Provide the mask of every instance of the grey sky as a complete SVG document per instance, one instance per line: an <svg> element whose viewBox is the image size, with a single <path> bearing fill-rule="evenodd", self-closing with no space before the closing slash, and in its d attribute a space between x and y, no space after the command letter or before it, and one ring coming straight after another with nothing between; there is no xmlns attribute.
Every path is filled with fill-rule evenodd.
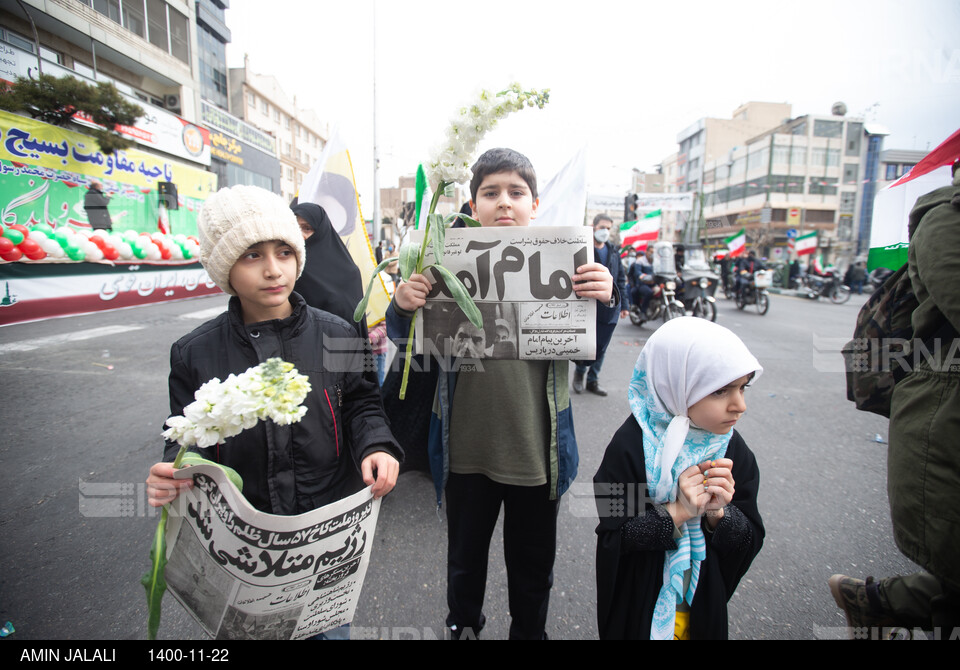
<svg viewBox="0 0 960 670"><path fill-rule="evenodd" d="M792 103L794 115L829 112L834 101L846 102L850 115L861 115L890 129L885 148L931 149L960 127L960 6L956 0L854 0L667 2L597 0L576 4L523 0L453 3L429 0L340 2L279 0L232 0L226 19L234 37L227 54L230 66L241 66L244 52L249 53L253 71L276 75L287 92L340 128L351 150L366 217L372 205L374 14L376 18L376 94L381 187L395 185L398 176L412 173L442 136L449 118L481 88L499 89L516 80L528 88L551 88L551 101L544 110L526 110L508 118L486 138L483 147L508 145L528 154L544 182L584 144L588 150L588 181L591 193L625 193L631 167L648 170L676 149L676 133L703 116L727 117L738 104L752 100Z"/></svg>

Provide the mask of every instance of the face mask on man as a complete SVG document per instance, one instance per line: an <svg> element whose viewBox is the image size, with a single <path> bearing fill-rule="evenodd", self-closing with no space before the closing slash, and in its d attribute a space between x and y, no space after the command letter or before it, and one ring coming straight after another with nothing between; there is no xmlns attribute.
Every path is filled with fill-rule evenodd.
<svg viewBox="0 0 960 670"><path fill-rule="evenodd" d="M604 228L595 229L594 236L596 241L600 243L604 243L609 240L610 236L610 229Z"/></svg>

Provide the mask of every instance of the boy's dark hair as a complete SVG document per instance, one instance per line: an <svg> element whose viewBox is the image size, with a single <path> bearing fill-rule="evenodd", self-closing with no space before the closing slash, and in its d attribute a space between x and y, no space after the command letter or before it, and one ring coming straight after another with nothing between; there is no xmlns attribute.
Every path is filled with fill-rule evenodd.
<svg viewBox="0 0 960 670"><path fill-rule="evenodd" d="M595 227L602 221L607 221L613 224L613 219L609 215L603 214L599 214L594 217L592 226Z"/></svg>
<svg viewBox="0 0 960 670"><path fill-rule="evenodd" d="M533 200L537 199L538 195L536 174L531 162L527 157L514 150L506 148L495 148L484 152L472 167L473 177L470 183L471 198L475 203L479 187L486 176L503 172L516 172L524 179L531 191Z"/></svg>

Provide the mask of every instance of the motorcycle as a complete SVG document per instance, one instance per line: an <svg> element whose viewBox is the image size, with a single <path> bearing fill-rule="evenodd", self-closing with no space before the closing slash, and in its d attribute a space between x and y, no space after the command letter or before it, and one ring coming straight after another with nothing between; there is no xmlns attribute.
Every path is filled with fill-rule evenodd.
<svg viewBox="0 0 960 670"><path fill-rule="evenodd" d="M682 289L680 298L686 310L692 313L692 315L712 321L716 321L717 313L715 295L720 277L712 269L707 261L702 248L699 244L687 244L684 249L685 259L682 271L683 279Z"/></svg>
<svg viewBox="0 0 960 670"><path fill-rule="evenodd" d="M850 288L842 283L838 275L833 270L828 270L821 276L808 274L804 276L801 290L805 291L808 298L815 300L822 296L828 298L835 304L841 304L847 302L851 296Z"/></svg>
<svg viewBox="0 0 960 670"><path fill-rule="evenodd" d="M645 322L661 319L665 322L673 318L686 315L683 303L676 298L677 278L674 274L673 278L656 274L653 286L653 295L645 313L637 303L630 306L630 318L633 325L640 326Z"/></svg>
<svg viewBox="0 0 960 670"><path fill-rule="evenodd" d="M712 279L707 276L700 276L687 279L684 283L683 302L685 309L691 312L693 316L707 319L711 321L716 321L717 315L716 300L713 294L717 285L717 279Z"/></svg>
<svg viewBox="0 0 960 670"><path fill-rule="evenodd" d="M765 270L759 270L754 273L741 272L741 282L735 296L736 303L738 310L744 310L747 305L756 305L758 313L762 315L766 314L769 308L769 296L768 289L772 282L772 272Z"/></svg>
<svg viewBox="0 0 960 670"><path fill-rule="evenodd" d="M672 244L664 241L654 243L653 272L652 283L653 295L645 313L635 303L630 310L630 318L632 323L638 326L647 321L652 321L660 317L664 322L676 317L685 315L684 305L676 297L679 278L676 271L676 265L674 252Z"/></svg>

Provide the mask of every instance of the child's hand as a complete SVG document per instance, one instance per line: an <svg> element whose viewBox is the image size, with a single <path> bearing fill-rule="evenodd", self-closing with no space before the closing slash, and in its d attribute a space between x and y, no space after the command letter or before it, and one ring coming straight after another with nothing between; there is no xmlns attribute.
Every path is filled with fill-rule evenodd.
<svg viewBox="0 0 960 670"><path fill-rule="evenodd" d="M399 472L399 463L393 456L386 452L379 451L368 455L361 463L361 471L364 483L368 485L373 485L372 492L375 498L380 498L390 492L395 486Z"/></svg>
<svg viewBox="0 0 960 670"><path fill-rule="evenodd" d="M694 465L683 471L678 478L678 496L676 501L665 505L666 510L670 514L678 528L690 519L698 517L702 515L710 498L710 494L704 488L703 482L704 478L700 466Z"/></svg>
<svg viewBox="0 0 960 670"><path fill-rule="evenodd" d="M732 501L735 490L735 482L732 475L733 462L729 459L722 458L702 463L698 466L702 473L703 484L710 495L710 499L706 506L707 523L711 530L717 526L724 515L723 508Z"/></svg>
<svg viewBox="0 0 960 670"><path fill-rule="evenodd" d="M583 265L577 268L577 273L571 278L574 283L574 291L578 297L594 298L605 305L609 303L613 294L613 278L606 266L595 262Z"/></svg>
<svg viewBox="0 0 960 670"><path fill-rule="evenodd" d="M161 462L153 465L146 481L147 486L148 504L154 507L159 507L172 502L177 498L181 490L192 488L193 484L193 479L174 480L173 475L175 471L171 462Z"/></svg>
<svg viewBox="0 0 960 670"><path fill-rule="evenodd" d="M430 282L423 274L412 274L407 282L402 282L396 290L394 296L394 301L398 307L408 312L412 312L424 306L427 296L433 287Z"/></svg>

